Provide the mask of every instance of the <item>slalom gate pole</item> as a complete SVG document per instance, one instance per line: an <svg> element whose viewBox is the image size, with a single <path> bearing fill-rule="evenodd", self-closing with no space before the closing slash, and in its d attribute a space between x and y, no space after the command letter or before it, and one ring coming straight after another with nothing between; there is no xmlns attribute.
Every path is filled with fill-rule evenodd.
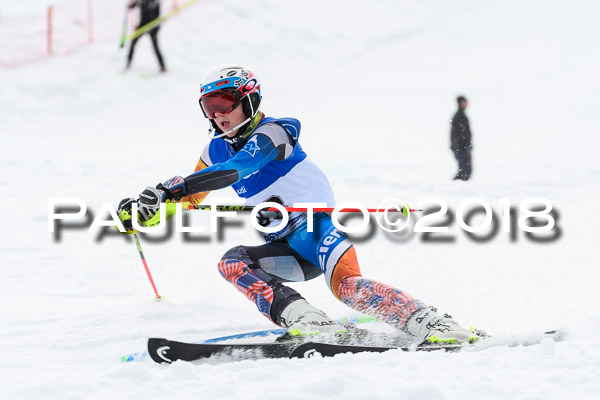
<svg viewBox="0 0 600 400"><path fill-rule="evenodd" d="M140 27L129 36L128 35L127 40L133 40L156 27L162 23L162 22L171 17L180 11L184 8L196 2L196 0L188 0L188 1L180 5L173 9L165 15L154 20Z"/></svg>
<svg viewBox="0 0 600 400"><path fill-rule="evenodd" d="M220 205L222 206L216 206L216 211L251 211L257 207L251 206ZM399 210L397 209L384 209L368 208L367 211L371 213L384 212L402 212L406 217L409 212L421 212L424 210L418 209L410 209L406 210L403 208ZM214 208L209 205L196 205L190 204L188 208L191 210L210 210ZM307 211L307 208L289 207L284 207L285 210L289 212L300 212ZM313 212L332 212L336 209L332 207L325 207L321 208L314 208ZM357 208L345 208L338 211L341 212L361 212L361 210ZM275 208L268 208L264 211L279 211Z"/></svg>
<svg viewBox="0 0 600 400"><path fill-rule="evenodd" d="M143 263L146 272L153 289L157 300L162 300L162 298L158 293L153 279L148 266L142 250L140 242L137 236L137 234L133 234L134 239L139 253Z"/></svg>
<svg viewBox="0 0 600 400"><path fill-rule="evenodd" d="M50 5L47 10L47 53L49 56L52 55L52 32L53 28L52 19L52 6Z"/></svg>
<svg viewBox="0 0 600 400"><path fill-rule="evenodd" d="M94 0L88 0L87 3L87 12L88 32L88 41L89 43L93 43L93 8L92 1Z"/></svg>

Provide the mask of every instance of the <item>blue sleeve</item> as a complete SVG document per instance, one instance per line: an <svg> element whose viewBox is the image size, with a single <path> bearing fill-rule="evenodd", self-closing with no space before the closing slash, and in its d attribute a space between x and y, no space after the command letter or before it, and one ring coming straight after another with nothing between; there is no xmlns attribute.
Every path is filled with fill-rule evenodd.
<svg viewBox="0 0 600 400"><path fill-rule="evenodd" d="M186 195L202 192L221 189L231 185L239 181L245 177L258 171L270 162L276 159L278 154L278 150L270 139L265 135L258 133L251 137L244 147L238 151L234 157L222 163L215 164L209 167L195 173L185 178L186 188Z"/></svg>

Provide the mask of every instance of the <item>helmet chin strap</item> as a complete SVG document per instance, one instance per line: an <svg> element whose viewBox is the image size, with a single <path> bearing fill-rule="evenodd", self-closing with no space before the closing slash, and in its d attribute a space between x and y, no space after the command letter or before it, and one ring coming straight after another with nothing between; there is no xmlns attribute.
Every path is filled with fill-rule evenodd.
<svg viewBox="0 0 600 400"><path fill-rule="evenodd" d="M252 118L247 118L246 120L229 130L218 135L214 136L210 136L210 140L224 137L238 129L245 124L249 122Z"/></svg>
<svg viewBox="0 0 600 400"><path fill-rule="evenodd" d="M239 124L231 129L218 135L214 136L208 136L212 139L210 140L224 137L238 129L253 119L256 113L253 108L252 103L249 101L251 116L249 117ZM209 135L212 133L212 129L209 129ZM241 100L242 100L248 96L244 96ZM212 123L211 126L212 128Z"/></svg>

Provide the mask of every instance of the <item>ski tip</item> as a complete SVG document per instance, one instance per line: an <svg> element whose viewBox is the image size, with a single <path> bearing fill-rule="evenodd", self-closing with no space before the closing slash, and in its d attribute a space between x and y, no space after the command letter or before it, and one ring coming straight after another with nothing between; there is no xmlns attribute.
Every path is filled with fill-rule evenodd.
<svg viewBox="0 0 600 400"><path fill-rule="evenodd" d="M156 303L161 302L165 300L165 297L163 296L158 295L154 297L153 300Z"/></svg>
<svg viewBox="0 0 600 400"><path fill-rule="evenodd" d="M173 361L165 356L170 347L168 344L168 340L164 338L149 338L147 348L148 346L148 353L153 360L158 363L170 363Z"/></svg>
<svg viewBox="0 0 600 400"><path fill-rule="evenodd" d="M566 330L564 329L557 329L553 330L544 332L544 338L551 338L555 340L556 341L564 341L567 334Z"/></svg>
<svg viewBox="0 0 600 400"><path fill-rule="evenodd" d="M136 353L138 352L130 354L121 356L120 358L121 362L125 362L125 363L137 361L140 361L144 359L147 353L146 352L142 353Z"/></svg>

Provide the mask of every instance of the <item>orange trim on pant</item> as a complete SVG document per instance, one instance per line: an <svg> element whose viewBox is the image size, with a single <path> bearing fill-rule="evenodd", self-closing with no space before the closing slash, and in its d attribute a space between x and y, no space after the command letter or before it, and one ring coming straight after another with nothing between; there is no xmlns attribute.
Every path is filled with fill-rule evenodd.
<svg viewBox="0 0 600 400"><path fill-rule="evenodd" d="M339 288L342 280L349 277L357 276L361 276L361 273L354 247L352 245L339 260L336 264L331 278L331 288L335 296L339 299Z"/></svg>

